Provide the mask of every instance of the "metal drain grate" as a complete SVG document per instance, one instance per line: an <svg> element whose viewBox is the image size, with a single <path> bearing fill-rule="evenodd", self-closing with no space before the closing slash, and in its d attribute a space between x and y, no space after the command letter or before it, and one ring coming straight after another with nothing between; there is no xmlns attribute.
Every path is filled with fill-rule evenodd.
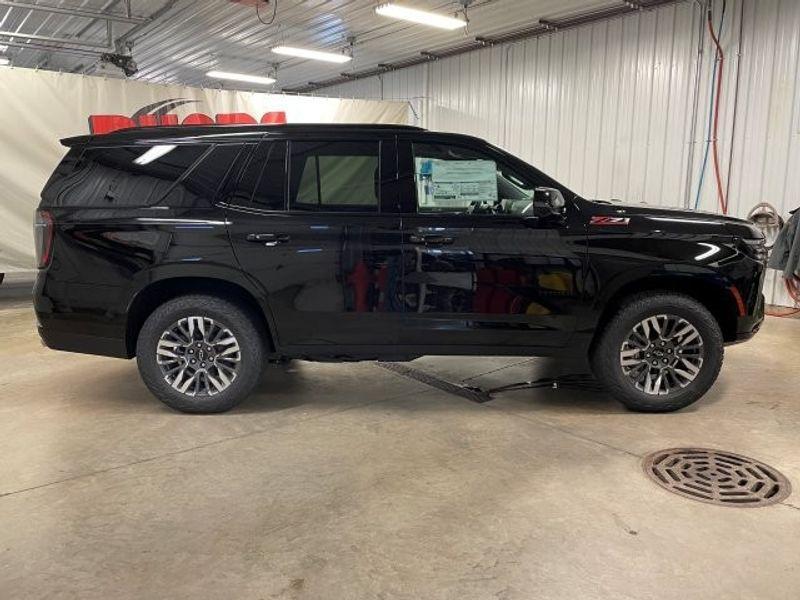
<svg viewBox="0 0 800 600"><path fill-rule="evenodd" d="M747 457L724 451L695 448L674 448L653 453L645 457L643 465L645 473L660 486L686 498L724 506L757 507L776 503L788 497L791 492L791 485L787 478L770 466Z"/></svg>

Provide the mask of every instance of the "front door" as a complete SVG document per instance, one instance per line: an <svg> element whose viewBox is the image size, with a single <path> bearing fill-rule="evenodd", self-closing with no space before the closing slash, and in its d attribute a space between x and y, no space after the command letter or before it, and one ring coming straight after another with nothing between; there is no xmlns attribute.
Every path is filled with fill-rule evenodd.
<svg viewBox="0 0 800 600"><path fill-rule="evenodd" d="M401 241L399 216L381 211L381 199L385 181L394 181L394 140L369 139L345 141L318 139L268 140L259 144L243 171L236 191L226 202L231 239L240 264L264 289L273 318L279 351L342 356L367 351L370 346L395 345L401 321L402 306L397 302L400 278Z"/></svg>
<svg viewBox="0 0 800 600"><path fill-rule="evenodd" d="M486 145L463 138L457 142L430 134L420 134L399 143L401 179L407 182L403 211L404 297L406 321L400 336L401 344L430 346L437 352L460 352L483 347L487 353L527 347L557 347L566 345L575 328L576 318L583 300L582 287L585 250L583 227L571 227L568 218L536 218L533 203L534 188L551 182L536 182L536 170L508 164L503 154Z"/></svg>

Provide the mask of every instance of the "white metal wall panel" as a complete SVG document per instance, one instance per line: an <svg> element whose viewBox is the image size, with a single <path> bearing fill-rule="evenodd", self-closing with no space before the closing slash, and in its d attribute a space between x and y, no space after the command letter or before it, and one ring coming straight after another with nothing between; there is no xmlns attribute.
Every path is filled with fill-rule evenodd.
<svg viewBox="0 0 800 600"><path fill-rule="evenodd" d="M428 83L431 100L428 104L427 126L432 129L460 132L494 140L498 132L502 132L506 113L504 109L506 86L505 59L506 48L496 47L485 51L460 55L449 60L435 62L429 65Z"/></svg>
<svg viewBox="0 0 800 600"><path fill-rule="evenodd" d="M739 101L735 133L730 197L731 213L740 216L745 215L753 204L762 201L770 202L785 216L789 210L800 207L800 82L800 3L796 0L747 0L744 5L744 20ZM767 285L775 304L791 305L791 301L779 278L771 271ZM724 96L729 111L732 104L732 85Z"/></svg>
<svg viewBox="0 0 800 600"><path fill-rule="evenodd" d="M647 202L656 205L694 207L706 141L714 51L705 29L705 13L693 2L684 2L429 63L367 80L361 80L322 90L326 95L411 100L420 123L431 129L471 133L485 138L530 161L585 196ZM796 0L729 0L721 37L725 55L718 144L723 186L728 188L729 215L744 217L756 202L769 201L785 216L800 203L800 3ZM713 162L709 155L698 208L719 212ZM792 305L779 279L771 274L766 287L768 302ZM714 23L719 23L721 2L714 2Z"/></svg>

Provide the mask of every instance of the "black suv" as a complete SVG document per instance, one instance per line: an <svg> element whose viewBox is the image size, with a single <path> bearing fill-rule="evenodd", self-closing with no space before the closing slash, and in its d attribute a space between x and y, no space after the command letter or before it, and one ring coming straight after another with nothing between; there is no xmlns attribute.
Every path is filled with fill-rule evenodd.
<svg viewBox="0 0 800 600"><path fill-rule="evenodd" d="M588 355L595 376L628 408L646 411L673 411L695 401L713 385L723 362L723 345L753 336L763 319L764 236L746 221L709 214L586 200L514 156L476 138L400 126L356 125L273 125L140 128L63 140L70 149L45 186L36 219L39 272L34 295L40 335L49 348L136 359L145 384L167 405L186 412L216 412L230 409L248 395L259 380L265 361L292 358L316 360L407 360L428 355Z"/></svg>

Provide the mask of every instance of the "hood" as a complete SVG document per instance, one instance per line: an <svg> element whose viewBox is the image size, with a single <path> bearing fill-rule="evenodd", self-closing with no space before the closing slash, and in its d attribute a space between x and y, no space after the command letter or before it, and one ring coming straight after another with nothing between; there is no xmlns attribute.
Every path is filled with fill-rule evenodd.
<svg viewBox="0 0 800 600"><path fill-rule="evenodd" d="M705 231L709 233L722 233L746 239L758 239L763 238L762 232L748 220L721 215L705 211L697 211L668 207L658 207L642 203L638 204L592 200L587 200L589 216L630 217L632 224L635 220L637 225L664 230Z"/></svg>

